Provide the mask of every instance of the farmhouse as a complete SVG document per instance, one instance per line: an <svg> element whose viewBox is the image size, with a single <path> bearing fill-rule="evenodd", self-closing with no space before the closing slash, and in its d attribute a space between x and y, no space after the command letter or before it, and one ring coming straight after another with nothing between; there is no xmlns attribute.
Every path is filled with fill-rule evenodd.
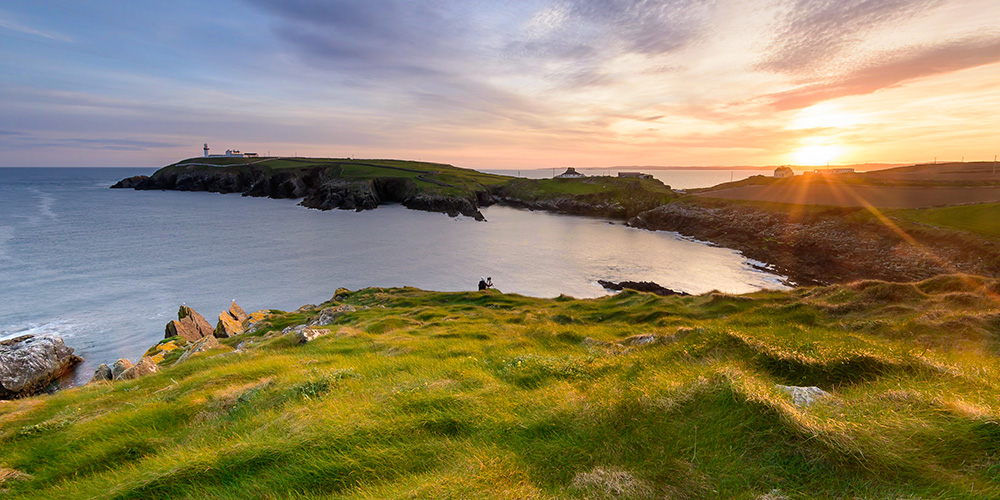
<svg viewBox="0 0 1000 500"><path fill-rule="evenodd" d="M776 178L783 178L790 177L794 176L794 171L790 167L786 166L780 166L774 170L773 176Z"/></svg>
<svg viewBox="0 0 1000 500"><path fill-rule="evenodd" d="M568 167L564 173L556 175L555 178L580 178L585 177L585 175L576 171L573 167Z"/></svg>

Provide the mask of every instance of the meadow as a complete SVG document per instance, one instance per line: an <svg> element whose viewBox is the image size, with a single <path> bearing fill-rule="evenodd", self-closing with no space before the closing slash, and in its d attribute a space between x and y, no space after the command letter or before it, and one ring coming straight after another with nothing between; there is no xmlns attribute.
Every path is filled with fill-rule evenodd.
<svg viewBox="0 0 1000 500"><path fill-rule="evenodd" d="M264 329L223 341L225 345L174 366L169 356L159 373L134 381L94 384L49 395L0 403L0 486L10 498L346 498L633 498L797 499L802 498L931 499L996 498L1000 493L1000 364L996 361L1000 328L1000 281L951 274L916 283L865 282L740 295L713 293L689 297L664 297L629 291L598 299L539 299L495 292L437 293L410 288L339 290L329 302L291 312L271 311ZM321 329L329 333L303 345L289 328L314 320L324 308L352 306ZM779 386L816 386L830 394L809 405L797 405Z"/></svg>

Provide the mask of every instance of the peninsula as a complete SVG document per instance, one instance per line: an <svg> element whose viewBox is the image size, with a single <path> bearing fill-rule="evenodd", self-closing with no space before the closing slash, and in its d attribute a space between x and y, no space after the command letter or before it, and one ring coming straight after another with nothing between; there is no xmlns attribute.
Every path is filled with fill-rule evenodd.
<svg viewBox="0 0 1000 500"><path fill-rule="evenodd" d="M486 219L479 209L494 204L559 213L613 218L642 229L670 231L737 250L799 284L829 284L871 279L906 282L957 272L1000 277L1000 236L993 221L1000 219L1000 178L991 162L918 165L843 175L817 173L781 178L758 175L742 181L696 190L676 191L656 179L602 176L529 179L489 174L445 164L412 161L321 158L274 158L210 157L189 159L164 167L151 175L126 178L111 187L147 190L203 191L283 198L302 198L301 204L309 208L363 210L394 202L415 209Z"/></svg>

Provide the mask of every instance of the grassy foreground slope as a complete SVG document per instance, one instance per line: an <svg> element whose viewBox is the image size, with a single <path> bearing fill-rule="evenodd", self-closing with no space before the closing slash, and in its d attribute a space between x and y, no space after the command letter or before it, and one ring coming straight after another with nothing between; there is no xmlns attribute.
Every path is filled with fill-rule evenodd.
<svg viewBox="0 0 1000 500"><path fill-rule="evenodd" d="M224 342L245 347L234 353L209 352L140 380L92 386L0 404L0 485L10 498L351 498L770 498L996 498L1000 493L1000 393L998 281L968 276L944 276L913 284L872 282L735 296L715 293L691 297L663 297L633 292L597 299L538 299L492 292L441 293L405 288L338 292L336 301L291 313L274 312L270 328ZM356 307L325 328L331 333L304 345L281 329L311 320L322 307L343 303ZM776 385L819 386L832 394L808 407L796 406Z"/></svg>

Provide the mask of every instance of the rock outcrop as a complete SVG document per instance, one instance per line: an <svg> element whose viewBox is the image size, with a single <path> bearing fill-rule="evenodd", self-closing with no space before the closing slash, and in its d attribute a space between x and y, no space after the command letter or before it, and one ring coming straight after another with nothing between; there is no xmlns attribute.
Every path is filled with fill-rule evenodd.
<svg viewBox="0 0 1000 500"><path fill-rule="evenodd" d="M268 310L258 310L248 315L247 319L243 321L242 325L245 333L253 333L270 324L266 319L267 319L270 313Z"/></svg>
<svg viewBox="0 0 1000 500"><path fill-rule="evenodd" d="M214 336L218 338L227 338L244 333L243 323L248 319L247 313L239 306L234 301L227 311L220 313L218 322L214 330Z"/></svg>
<svg viewBox="0 0 1000 500"><path fill-rule="evenodd" d="M132 361L122 358L115 361L112 366L112 379L115 380L119 379L124 372L129 369L133 367Z"/></svg>
<svg viewBox="0 0 1000 500"><path fill-rule="evenodd" d="M100 382L105 381L109 381L113 380L113 375L112 370L106 363L101 363L95 371L93 376L89 383Z"/></svg>
<svg viewBox="0 0 1000 500"><path fill-rule="evenodd" d="M340 316L346 313L355 312L356 308L347 304L342 304L340 305L328 308L322 310L316 319L309 323L308 326L324 326L330 324Z"/></svg>
<svg viewBox="0 0 1000 500"><path fill-rule="evenodd" d="M687 292L680 292L666 288L654 282L642 281L644 282L624 281L617 283L604 280L598 280L598 284L609 290L619 291L627 289L636 291L649 292L659 295L666 296L674 295L689 296Z"/></svg>
<svg viewBox="0 0 1000 500"><path fill-rule="evenodd" d="M194 355L204 352L213 348L220 347L221 345L215 336L207 336L198 341L197 341L190 345L187 349L178 359L175 364L179 364L187 360Z"/></svg>
<svg viewBox="0 0 1000 500"><path fill-rule="evenodd" d="M309 328L305 328L298 332L299 340L300 343L304 344L323 336L327 335L331 333L329 329Z"/></svg>
<svg viewBox="0 0 1000 500"><path fill-rule="evenodd" d="M113 189L123 188L128 189L134 189L148 181L149 176L143 175L138 175L130 177L123 179L110 187Z"/></svg>
<svg viewBox="0 0 1000 500"><path fill-rule="evenodd" d="M73 349L66 346L60 337L47 335L43 336L26 335L0 342L0 399L9 399L33 394L43 391L78 364L83 359L73 354Z"/></svg>
<svg viewBox="0 0 1000 500"><path fill-rule="evenodd" d="M155 373L159 370L157 363L150 357L143 357L137 364L127 369L118 376L117 375L116 380L133 380L150 374Z"/></svg>
<svg viewBox="0 0 1000 500"><path fill-rule="evenodd" d="M170 322L166 325L165 332L165 338L169 338L175 336L180 336L189 341L196 341L206 336L210 336L214 335L214 330L204 317L186 305L182 305L178 312L178 319Z"/></svg>

